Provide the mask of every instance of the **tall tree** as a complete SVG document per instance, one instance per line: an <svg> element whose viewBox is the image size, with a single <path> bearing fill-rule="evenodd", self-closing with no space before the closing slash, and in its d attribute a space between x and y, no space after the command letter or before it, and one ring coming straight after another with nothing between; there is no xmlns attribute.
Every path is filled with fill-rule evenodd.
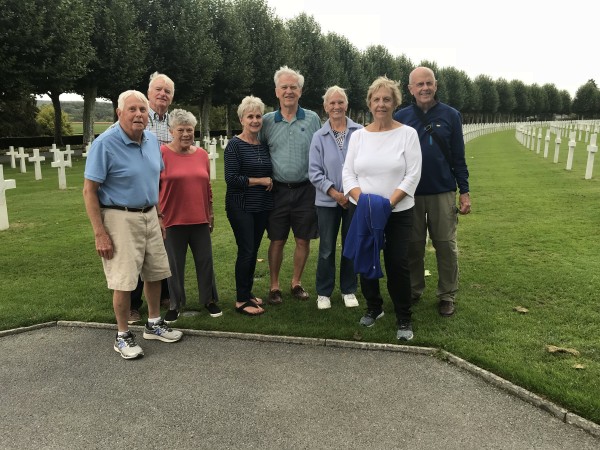
<svg viewBox="0 0 600 450"><path fill-rule="evenodd" d="M592 79L577 89L572 108L573 112L577 114L580 119L591 119L599 112L600 100L600 92L594 80Z"/></svg>
<svg viewBox="0 0 600 450"><path fill-rule="evenodd" d="M511 80L510 85L512 86L515 97L516 103L515 112L518 116L518 120L524 120L530 112L530 101L527 88L523 82L518 80Z"/></svg>
<svg viewBox="0 0 600 450"><path fill-rule="evenodd" d="M548 120L553 120L555 114L561 114L563 109L562 102L562 98L558 90L554 84L543 84L542 89L545 93L547 100L547 113L545 119Z"/></svg>
<svg viewBox="0 0 600 450"><path fill-rule="evenodd" d="M466 73L452 67L447 67L439 70L437 74L438 84L444 88L442 90L438 89L438 95L441 101L460 111L464 110L467 100L467 85L466 81L468 77Z"/></svg>
<svg viewBox="0 0 600 450"><path fill-rule="evenodd" d="M84 98L83 124L83 142L90 142L94 136L94 112L97 96L107 98L116 103L119 94L123 91L138 85L147 70L144 62L147 50L145 43L146 34L144 30L139 29L138 18L138 11L135 5L128 0L88 0L88 9L93 15L94 25L91 37L91 44L94 49L94 57L88 62L88 72L76 82L75 91Z"/></svg>
<svg viewBox="0 0 600 450"><path fill-rule="evenodd" d="M483 122L492 122L499 106L499 97L495 83L489 76L484 75L480 75L475 78L474 83L479 87L479 91L481 95L481 106L479 111L483 116Z"/></svg>
<svg viewBox="0 0 600 450"><path fill-rule="evenodd" d="M498 112L500 113L501 117L504 116L504 119L510 121L510 116L514 110L516 108L517 104L514 91L512 86L507 80L503 78L499 78L496 82L496 89L498 93L499 97L499 101Z"/></svg>

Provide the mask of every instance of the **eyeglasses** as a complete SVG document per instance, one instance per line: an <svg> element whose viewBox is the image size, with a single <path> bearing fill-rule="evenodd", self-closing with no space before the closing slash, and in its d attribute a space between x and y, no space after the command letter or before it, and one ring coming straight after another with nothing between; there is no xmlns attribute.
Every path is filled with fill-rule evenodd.
<svg viewBox="0 0 600 450"><path fill-rule="evenodd" d="M297 85L282 85L278 87L284 91L288 90L289 89L293 91L295 91L299 89L299 86Z"/></svg>

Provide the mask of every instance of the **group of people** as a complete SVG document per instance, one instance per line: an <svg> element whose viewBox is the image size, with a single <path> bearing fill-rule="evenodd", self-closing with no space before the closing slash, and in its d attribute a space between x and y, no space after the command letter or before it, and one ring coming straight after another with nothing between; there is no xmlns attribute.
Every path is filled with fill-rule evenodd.
<svg viewBox="0 0 600 450"><path fill-rule="evenodd" d="M275 72L274 80L279 109L265 114L265 104L255 96L244 97L237 109L242 131L230 140L225 150L226 214L237 243L235 312L251 316L264 314L266 305L281 305L286 295L280 277L285 247L291 228L295 242L289 295L301 301L311 298L301 281L313 239L320 238L315 284L317 309L330 309L336 281L336 249L341 227L341 255L339 265L339 289L346 308L358 307L358 275L367 310L358 323L369 328L385 313L378 280L384 276L379 259L382 250L388 290L396 316L398 340L413 339L411 308L423 294L425 244L429 235L436 252L439 279L436 293L440 315L453 315L458 284L458 258L456 242L457 214L468 214L471 208L460 113L436 99L437 82L431 68L419 67L411 72L408 87L415 103L397 111L402 101L398 83L381 76L370 85L366 100L373 121L364 128L347 117L348 97L343 87L330 86L322 97L327 119L322 125L318 114L299 105L305 77L285 65ZM114 290L113 303L118 330L113 348L128 360L144 354L128 327L134 307L129 301L139 279L143 280L149 315L142 337L171 343L181 339L181 332L169 328L186 304L184 281L187 247L193 251L200 300L212 317L220 316L210 240L214 219L207 152L194 146L195 116L184 110L167 111L173 97L174 84L166 75L154 74L148 90L149 99L160 97L161 107L151 103L138 91L126 91L119 96L118 123L94 141L85 167L84 198L109 288ZM264 301L253 293L253 284L258 252L265 230L270 241L268 252L270 287ZM160 318L161 280L168 282L169 310ZM169 136L156 128L164 120ZM162 88L152 85L159 78Z"/></svg>

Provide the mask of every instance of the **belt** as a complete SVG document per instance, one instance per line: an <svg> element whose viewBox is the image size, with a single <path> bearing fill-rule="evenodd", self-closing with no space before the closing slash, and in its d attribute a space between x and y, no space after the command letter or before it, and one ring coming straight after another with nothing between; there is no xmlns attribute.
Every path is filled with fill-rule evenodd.
<svg viewBox="0 0 600 450"><path fill-rule="evenodd" d="M153 206L149 206L142 208L132 208L124 206L114 205L106 205L100 204L101 209L102 208L113 209L131 212L140 212L145 213L153 209L155 207Z"/></svg>
<svg viewBox="0 0 600 450"><path fill-rule="evenodd" d="M282 182L275 180L274 179L274 184L276 185L280 185L286 187L290 189L295 189L306 185L310 183L310 180L305 180L301 182L297 183L290 183Z"/></svg>

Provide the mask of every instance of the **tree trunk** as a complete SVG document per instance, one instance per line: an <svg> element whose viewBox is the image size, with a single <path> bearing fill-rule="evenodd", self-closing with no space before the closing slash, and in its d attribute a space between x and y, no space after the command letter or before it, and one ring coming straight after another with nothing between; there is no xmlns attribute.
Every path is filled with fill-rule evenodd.
<svg viewBox="0 0 600 450"><path fill-rule="evenodd" d="M117 122L118 121L118 117L116 111L116 110L118 107L118 99L111 99L112 104L113 108L113 122Z"/></svg>
<svg viewBox="0 0 600 450"><path fill-rule="evenodd" d="M96 101L97 91L97 86L87 86L84 92L83 128L83 142L84 146L86 145L94 139L94 122Z"/></svg>
<svg viewBox="0 0 600 450"><path fill-rule="evenodd" d="M212 102L212 96L209 91L202 99L202 103L200 107L201 111L201 131L202 136L210 136L210 110Z"/></svg>
<svg viewBox="0 0 600 450"><path fill-rule="evenodd" d="M231 130L231 126L229 118L229 114L231 109L231 104L228 100L225 109L226 132L226 134L227 138L228 137L232 135Z"/></svg>
<svg viewBox="0 0 600 450"><path fill-rule="evenodd" d="M54 142L58 147L62 146L62 112L59 97L61 93L52 91L48 93L53 105L54 111Z"/></svg>

